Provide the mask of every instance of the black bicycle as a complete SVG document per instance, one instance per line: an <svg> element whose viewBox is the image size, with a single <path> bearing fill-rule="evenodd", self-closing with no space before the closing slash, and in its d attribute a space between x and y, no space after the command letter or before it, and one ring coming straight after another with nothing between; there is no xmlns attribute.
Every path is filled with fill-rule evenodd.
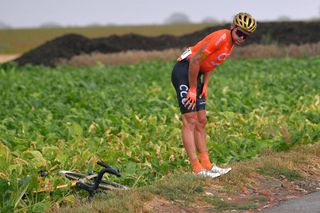
<svg viewBox="0 0 320 213"><path fill-rule="evenodd" d="M68 171L64 170L60 171L60 174L73 181L72 183L73 187L75 185L77 188L82 189L88 192L89 194L89 199L91 199L95 194L103 192L104 194L105 190L127 190L130 188L128 187L108 180L103 177L105 173L106 173L119 177L121 176L120 171L108 165L101 161L98 161L97 164L103 167L105 167L98 172L99 173L88 174L84 174L71 171Z"/></svg>

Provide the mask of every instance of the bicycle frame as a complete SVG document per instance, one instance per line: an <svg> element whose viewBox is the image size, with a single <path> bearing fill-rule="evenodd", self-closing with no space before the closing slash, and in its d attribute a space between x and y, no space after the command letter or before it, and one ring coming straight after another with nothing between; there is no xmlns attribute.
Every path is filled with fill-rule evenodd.
<svg viewBox="0 0 320 213"><path fill-rule="evenodd" d="M121 176L119 170L117 170L108 165L107 165L101 161L98 161L97 164L104 167L104 169L100 170L96 178L94 178L94 185L86 183L80 180L76 182L76 187L85 190L89 193L89 199L93 197L96 192L97 194L99 185L100 184L104 174L107 173L120 177Z"/></svg>

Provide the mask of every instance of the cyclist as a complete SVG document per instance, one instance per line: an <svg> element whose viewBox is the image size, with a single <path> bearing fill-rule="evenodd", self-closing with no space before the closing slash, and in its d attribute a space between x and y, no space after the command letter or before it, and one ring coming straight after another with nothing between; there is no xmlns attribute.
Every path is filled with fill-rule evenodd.
<svg viewBox="0 0 320 213"><path fill-rule="evenodd" d="M193 46L188 48L179 58L172 71L172 83L176 91L177 96L182 117L182 137L183 143L191 164L192 168L194 174L205 177L217 177L230 171L232 168L221 168L212 164L209 157L205 139L206 113L205 109L207 97L207 92L209 80L212 71L219 65L229 57L235 45L237 46L243 44L250 34L256 30L257 23L253 17L247 13L240 13L235 16L230 30L226 29L221 29L210 34ZM200 162L195 151L198 150Z"/></svg>

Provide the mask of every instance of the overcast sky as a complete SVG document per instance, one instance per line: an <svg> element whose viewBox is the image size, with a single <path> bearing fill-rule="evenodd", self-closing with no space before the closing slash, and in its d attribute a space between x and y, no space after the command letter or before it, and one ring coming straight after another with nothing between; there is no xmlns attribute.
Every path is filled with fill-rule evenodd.
<svg viewBox="0 0 320 213"><path fill-rule="evenodd" d="M12 27L34 27L39 26L44 23L53 22L65 26L80 26L94 24L115 24L119 25L132 24L162 24L167 17L176 12L180 12L185 14L194 22L200 22L207 17L211 17L219 20L230 21L235 13L242 11L251 13L259 21L275 20L283 16L289 17L292 20L305 20L320 17L320 0L314 0L235 0L193 0L191 1L185 0L91 0L0 0L0 21Z"/></svg>

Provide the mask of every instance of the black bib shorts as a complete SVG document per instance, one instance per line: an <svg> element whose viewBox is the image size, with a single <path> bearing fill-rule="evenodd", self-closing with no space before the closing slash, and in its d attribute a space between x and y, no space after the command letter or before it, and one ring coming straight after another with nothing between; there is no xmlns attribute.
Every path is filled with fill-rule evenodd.
<svg viewBox="0 0 320 213"><path fill-rule="evenodd" d="M189 66L189 61L185 59L177 62L174 67L172 73L171 80L174 87L175 88L180 110L182 114L192 112L197 112L201 110L205 110L206 105L206 101L204 97L200 98L198 97L201 95L203 86L202 79L202 75L200 72L197 79L197 94L196 105L195 109L188 109L189 105L186 107L183 105L186 103L187 99L187 95L189 88L188 72Z"/></svg>

